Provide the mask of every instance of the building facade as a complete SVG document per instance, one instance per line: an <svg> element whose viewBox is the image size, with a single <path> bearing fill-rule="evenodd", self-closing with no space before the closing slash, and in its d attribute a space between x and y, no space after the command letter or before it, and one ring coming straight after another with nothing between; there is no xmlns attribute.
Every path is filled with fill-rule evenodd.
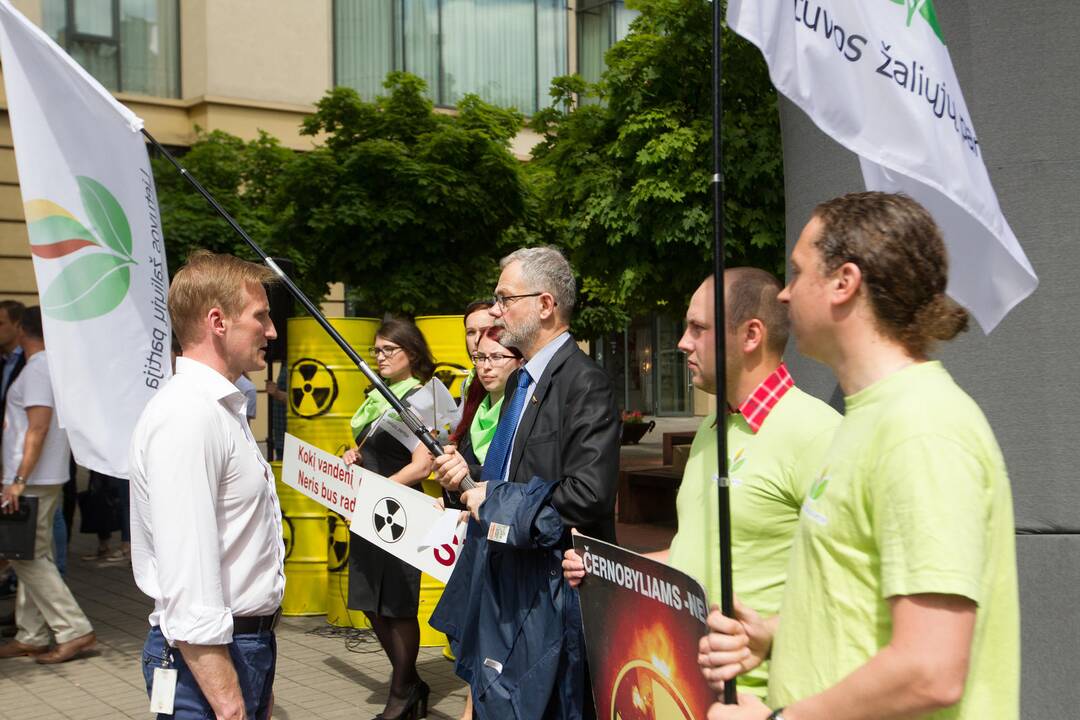
<svg viewBox="0 0 1080 720"><path fill-rule="evenodd" d="M301 3L289 0L14 0L14 5L49 34L122 102L145 120L148 129L163 144L181 148L194 142L198 131L223 130L249 141L264 129L292 150L310 150L313 139L299 135L300 123L326 91L336 85L351 86L368 99L379 93L387 71L406 70L426 79L433 102L449 111L467 92L529 114L547 104L551 78L579 70L592 80L599 79L604 51L625 34L633 14L618 0L323 0ZM0 297L38 303L5 100L0 98ZM672 393L667 374L662 381L647 358L660 339L635 327L610 342L592 344L606 348L598 357L611 368L626 406L652 413L673 407L679 415L690 411L686 380ZM328 315L345 315L344 288L333 285L324 308ZM514 140L513 151L524 161L539 137L525 130ZM259 437L265 436L265 400L255 427ZM666 320L663 342L679 330L676 321ZM659 402L662 387L676 400Z"/></svg>

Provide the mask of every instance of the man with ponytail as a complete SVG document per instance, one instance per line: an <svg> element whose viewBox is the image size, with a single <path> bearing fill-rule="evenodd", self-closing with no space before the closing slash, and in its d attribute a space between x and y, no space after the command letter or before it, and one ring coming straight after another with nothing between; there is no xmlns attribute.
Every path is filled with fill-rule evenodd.
<svg viewBox="0 0 1080 720"><path fill-rule="evenodd" d="M934 342L950 340L967 327L967 313L945 295L949 264L939 229L925 209L906 196L869 192L844 196L818 205L792 252L789 282L779 299L788 304L799 351L833 368L845 397L846 413L803 506L779 616L765 617L737 602L735 620L714 611L709 618L710 634L702 640L699 664L714 687L771 659L767 704L742 694L737 705L713 705L709 719L854 720L861 718L1017 718L1019 714L1019 611L1011 492L1001 451L980 408L929 355Z"/></svg>

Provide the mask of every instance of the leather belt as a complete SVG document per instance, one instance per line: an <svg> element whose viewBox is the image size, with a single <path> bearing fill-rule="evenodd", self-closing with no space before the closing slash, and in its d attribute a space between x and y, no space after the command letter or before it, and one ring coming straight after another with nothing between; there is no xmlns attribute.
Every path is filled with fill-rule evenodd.
<svg viewBox="0 0 1080 720"><path fill-rule="evenodd" d="M281 610L280 608L271 615L261 616L233 616L233 634L257 634L265 632L273 631L276 627L281 616Z"/></svg>

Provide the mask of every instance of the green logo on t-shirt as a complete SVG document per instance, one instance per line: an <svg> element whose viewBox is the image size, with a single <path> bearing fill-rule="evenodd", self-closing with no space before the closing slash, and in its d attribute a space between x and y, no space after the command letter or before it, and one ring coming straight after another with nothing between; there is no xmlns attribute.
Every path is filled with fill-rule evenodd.
<svg viewBox="0 0 1080 720"><path fill-rule="evenodd" d="M826 466L822 471L818 478L813 483L809 491L809 497L814 500L818 500L825 490L827 486L829 479L827 475L828 468Z"/></svg>
<svg viewBox="0 0 1080 720"><path fill-rule="evenodd" d="M739 449L735 455L730 461L729 471L729 475L736 472L745 464L746 460L744 456L744 449Z"/></svg>

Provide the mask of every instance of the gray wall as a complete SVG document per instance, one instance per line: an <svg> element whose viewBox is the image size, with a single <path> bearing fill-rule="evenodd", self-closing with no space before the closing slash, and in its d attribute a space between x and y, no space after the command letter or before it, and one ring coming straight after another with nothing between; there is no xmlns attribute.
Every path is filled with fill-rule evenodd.
<svg viewBox="0 0 1080 720"><path fill-rule="evenodd" d="M1022 717L1030 719L1080 717L1080 362L1080 122L1080 4L1072 0L1036 0L1029 2L950 0L935 5L1000 204L1040 278L1039 288L987 337L976 327L937 353L957 380L983 406L1006 456L1014 492L1021 585L1023 653ZM863 187L856 158L819 131L798 109L784 100L781 111L784 140L788 252L817 202ZM788 355L794 376L803 387L835 404L842 401L830 371L798 355L793 347Z"/></svg>

